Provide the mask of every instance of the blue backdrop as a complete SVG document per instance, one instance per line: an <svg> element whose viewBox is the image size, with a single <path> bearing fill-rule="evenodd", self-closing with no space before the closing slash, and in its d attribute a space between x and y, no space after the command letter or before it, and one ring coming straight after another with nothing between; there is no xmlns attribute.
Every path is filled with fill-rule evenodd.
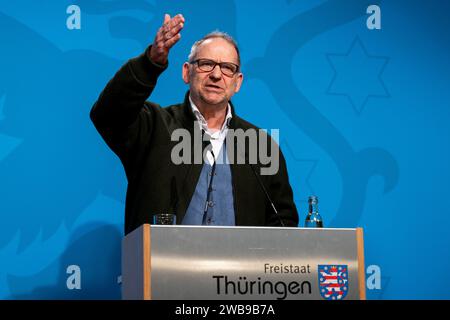
<svg viewBox="0 0 450 320"><path fill-rule="evenodd" d="M90 122L89 111L105 84L126 60L141 53L153 38L166 12L172 15L182 13L186 20L181 40L171 51L169 69L162 75L151 100L166 105L182 101L186 88L181 79L181 67L194 41L212 30L219 29L233 35L240 45L245 79L240 93L233 98L239 115L262 128L279 128L281 148L285 154L301 222L307 214L307 198L311 193L319 196L321 213L327 227L365 227L366 265L380 267L381 285L368 287L368 299L450 298L449 222L450 134L449 77L450 1L281 0L251 1L64 0L12 1L1 0L0 6L0 299L56 298L120 299L120 247L123 231L126 179L120 162L106 146ZM372 4L380 6L381 29L369 29L367 7ZM68 289L67 282L73 264L81 269L81 289Z"/></svg>

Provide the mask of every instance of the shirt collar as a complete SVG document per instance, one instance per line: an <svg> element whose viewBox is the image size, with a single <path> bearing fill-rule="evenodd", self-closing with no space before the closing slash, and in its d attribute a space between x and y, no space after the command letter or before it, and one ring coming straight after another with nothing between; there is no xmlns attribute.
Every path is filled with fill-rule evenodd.
<svg viewBox="0 0 450 320"><path fill-rule="evenodd" d="M201 113L198 108L192 100L190 95L189 94L189 99L191 106L193 112L200 126L200 129L202 129L209 133L211 133L208 127L207 122L203 115ZM223 132L228 127L232 117L231 108L230 104L228 102L227 111L227 112L225 120L219 132Z"/></svg>

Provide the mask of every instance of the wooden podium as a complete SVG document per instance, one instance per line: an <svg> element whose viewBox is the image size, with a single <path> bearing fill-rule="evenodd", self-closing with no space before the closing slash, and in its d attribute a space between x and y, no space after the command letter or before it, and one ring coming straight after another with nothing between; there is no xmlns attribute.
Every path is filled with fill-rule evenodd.
<svg viewBox="0 0 450 320"><path fill-rule="evenodd" d="M133 231L124 238L122 245L122 299L158 299L220 300L313 299L339 300L346 299L365 299L365 276L363 238L362 228L351 229L263 227L171 226L145 224Z"/></svg>

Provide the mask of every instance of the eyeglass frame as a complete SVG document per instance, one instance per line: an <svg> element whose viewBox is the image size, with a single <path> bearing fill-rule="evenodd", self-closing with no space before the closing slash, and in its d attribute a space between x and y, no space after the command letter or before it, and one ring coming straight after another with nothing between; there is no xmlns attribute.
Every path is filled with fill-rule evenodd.
<svg viewBox="0 0 450 320"><path fill-rule="evenodd" d="M203 73L211 72L215 69L218 64L219 66L219 68L222 74L229 77L233 77L234 76L240 72L240 66L237 64L230 62L217 62L213 60L204 58L200 58L192 61L189 61L190 64L197 64L197 66ZM214 65L210 71L206 71L201 69L198 63L201 60L213 62L215 64ZM231 75L225 74L222 70L222 66L223 64L227 64L232 65L236 67L236 71L232 74Z"/></svg>

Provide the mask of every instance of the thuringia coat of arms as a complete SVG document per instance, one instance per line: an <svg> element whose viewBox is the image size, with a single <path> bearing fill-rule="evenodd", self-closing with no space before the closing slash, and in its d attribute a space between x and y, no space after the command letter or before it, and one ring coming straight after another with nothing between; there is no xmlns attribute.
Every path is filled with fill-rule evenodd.
<svg viewBox="0 0 450 320"><path fill-rule="evenodd" d="M345 298L347 294L349 285L348 276L348 269L347 265L318 265L319 289L322 297L327 300L341 300Z"/></svg>

